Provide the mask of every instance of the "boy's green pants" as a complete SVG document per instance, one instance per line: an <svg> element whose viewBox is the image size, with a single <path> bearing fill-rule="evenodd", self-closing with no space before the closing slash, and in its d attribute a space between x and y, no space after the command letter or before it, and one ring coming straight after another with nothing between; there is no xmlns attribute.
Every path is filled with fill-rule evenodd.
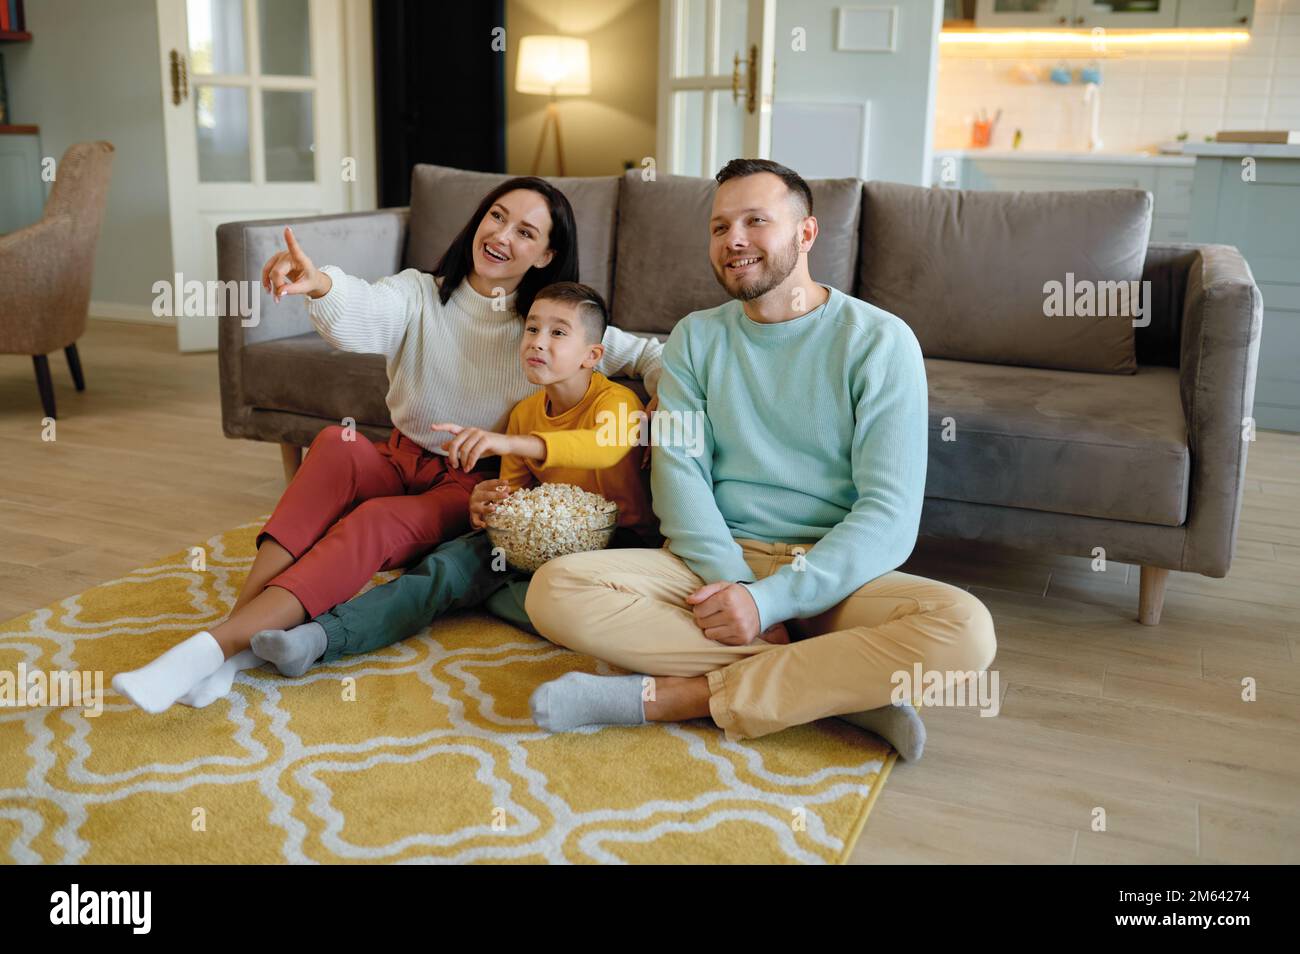
<svg viewBox="0 0 1300 954"><path fill-rule="evenodd" d="M399 577L354 598L315 618L327 634L327 647L321 661L330 661L345 655L367 653L406 639L448 611L485 605L491 613L537 636L523 608L530 576L506 567L501 559L496 562L502 569L493 569L492 546L484 531L476 531L444 543Z"/></svg>

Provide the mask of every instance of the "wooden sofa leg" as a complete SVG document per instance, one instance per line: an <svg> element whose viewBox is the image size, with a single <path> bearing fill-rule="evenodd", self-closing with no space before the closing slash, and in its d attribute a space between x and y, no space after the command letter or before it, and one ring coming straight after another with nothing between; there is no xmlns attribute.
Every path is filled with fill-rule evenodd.
<svg viewBox="0 0 1300 954"><path fill-rule="evenodd" d="M280 447L286 483L291 481L301 465L303 451L301 447L285 442L281 442Z"/></svg>
<svg viewBox="0 0 1300 954"><path fill-rule="evenodd" d="M1141 566L1138 620L1141 624L1154 626L1159 624L1162 612L1166 586L1169 572L1167 568L1152 566Z"/></svg>

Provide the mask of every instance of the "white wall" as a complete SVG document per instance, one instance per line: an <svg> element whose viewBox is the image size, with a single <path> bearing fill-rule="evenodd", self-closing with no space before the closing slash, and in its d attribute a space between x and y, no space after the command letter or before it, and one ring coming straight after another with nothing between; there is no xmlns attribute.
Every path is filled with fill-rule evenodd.
<svg viewBox="0 0 1300 954"><path fill-rule="evenodd" d="M1103 72L1101 130L1105 151L1148 150L1185 132L1195 142L1224 129L1300 129L1300 0L1258 0L1251 39L1246 45L1113 47L1098 62ZM1074 150L1086 148L1086 119L1082 104L1082 84L1025 83L1017 73L1022 64L1043 72L1062 62L1075 71L1094 62L1091 57L1062 57L1061 47L1027 44L1010 47L941 45L939 92L935 136L938 148L958 148L968 146L971 120L979 108L1004 110L991 147L1009 148L1016 128L1023 130L1023 150Z"/></svg>
<svg viewBox="0 0 1300 954"><path fill-rule="evenodd" d="M622 175L626 160L636 165L655 151L658 3L652 0L507 0L506 130L507 172L516 176L530 173L544 117L548 97L515 92L514 85L520 40L531 33L562 34L586 38L590 43L592 94L585 96L561 97L559 103L567 176ZM554 135L549 133L539 172L543 175L557 174Z"/></svg>
<svg viewBox="0 0 1300 954"><path fill-rule="evenodd" d="M81 0L25 0L26 19L33 41L3 46L13 122L38 124L43 155L59 158L75 142L104 139L116 147L106 212L97 249L92 300L147 310L153 299L152 282L171 271L171 247L162 118L156 7L154 0L114 0L110 3Z"/></svg>
<svg viewBox="0 0 1300 954"><path fill-rule="evenodd" d="M898 8L897 41L894 53L835 51L835 30L838 8L862 4L815 0L777 0L776 25L776 69L774 101L871 102L867 173L869 178L928 186L937 73L937 37L942 18L942 0L898 0L890 5L874 0L866 6L892 5ZM801 27L806 31L807 50L792 50L793 30ZM773 156L779 158L779 143L773 143Z"/></svg>

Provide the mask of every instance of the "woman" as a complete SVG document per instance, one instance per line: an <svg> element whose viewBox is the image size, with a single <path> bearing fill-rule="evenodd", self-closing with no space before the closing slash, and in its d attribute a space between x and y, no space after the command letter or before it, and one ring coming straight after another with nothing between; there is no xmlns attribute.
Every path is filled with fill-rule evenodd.
<svg viewBox="0 0 1300 954"><path fill-rule="evenodd" d="M488 193L430 274L411 269L372 284L328 265L318 270L286 227L286 248L265 262L261 282L277 303L284 295L305 294L312 322L326 341L343 350L386 355L389 384L387 403L395 429L387 442L373 443L340 426L328 426L319 435L257 540L257 555L230 616L211 630L198 632L142 668L115 676L112 686L148 712L161 712L177 701L200 707L228 693L237 671L262 664L248 647L254 632L296 626L354 595L379 570L406 566L437 545L468 531L468 500L474 483L491 476L492 457L470 472L451 466L441 446L451 435L431 430L432 422L451 421L502 431L512 406L533 392L517 360L523 321L537 291L551 282L578 280L577 237L572 208L562 192L538 177L510 179ZM660 344L610 327L604 339L605 355L597 369L607 376L630 374L642 377L653 396L658 381Z"/></svg>

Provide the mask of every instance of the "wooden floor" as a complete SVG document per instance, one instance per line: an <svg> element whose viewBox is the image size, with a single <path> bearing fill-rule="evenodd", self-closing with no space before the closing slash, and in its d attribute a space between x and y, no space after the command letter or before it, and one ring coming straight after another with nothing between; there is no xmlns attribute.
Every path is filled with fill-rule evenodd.
<svg viewBox="0 0 1300 954"><path fill-rule="evenodd" d="M1247 493L1233 571L1224 581L1171 573L1162 625L1146 628L1135 622L1138 569L1112 563L1105 574L1091 572L1086 560L922 540L905 570L968 587L988 605L997 624L1001 714L983 719L972 709L926 709L929 740L923 761L897 764L857 846L855 862L1076 863L1185 862L1300 862L1300 473L1300 435L1263 432L1250 450ZM41 441L41 411L29 358L0 356L0 620L40 607L271 510L282 487L279 452L271 445L229 440L221 435L215 355L177 355L172 329L95 321L80 344L88 391L74 393L65 367L54 368L60 412L56 442ZM1241 702L1243 678L1257 683L1258 701ZM1105 832L1092 830L1098 808L1105 812Z"/></svg>

